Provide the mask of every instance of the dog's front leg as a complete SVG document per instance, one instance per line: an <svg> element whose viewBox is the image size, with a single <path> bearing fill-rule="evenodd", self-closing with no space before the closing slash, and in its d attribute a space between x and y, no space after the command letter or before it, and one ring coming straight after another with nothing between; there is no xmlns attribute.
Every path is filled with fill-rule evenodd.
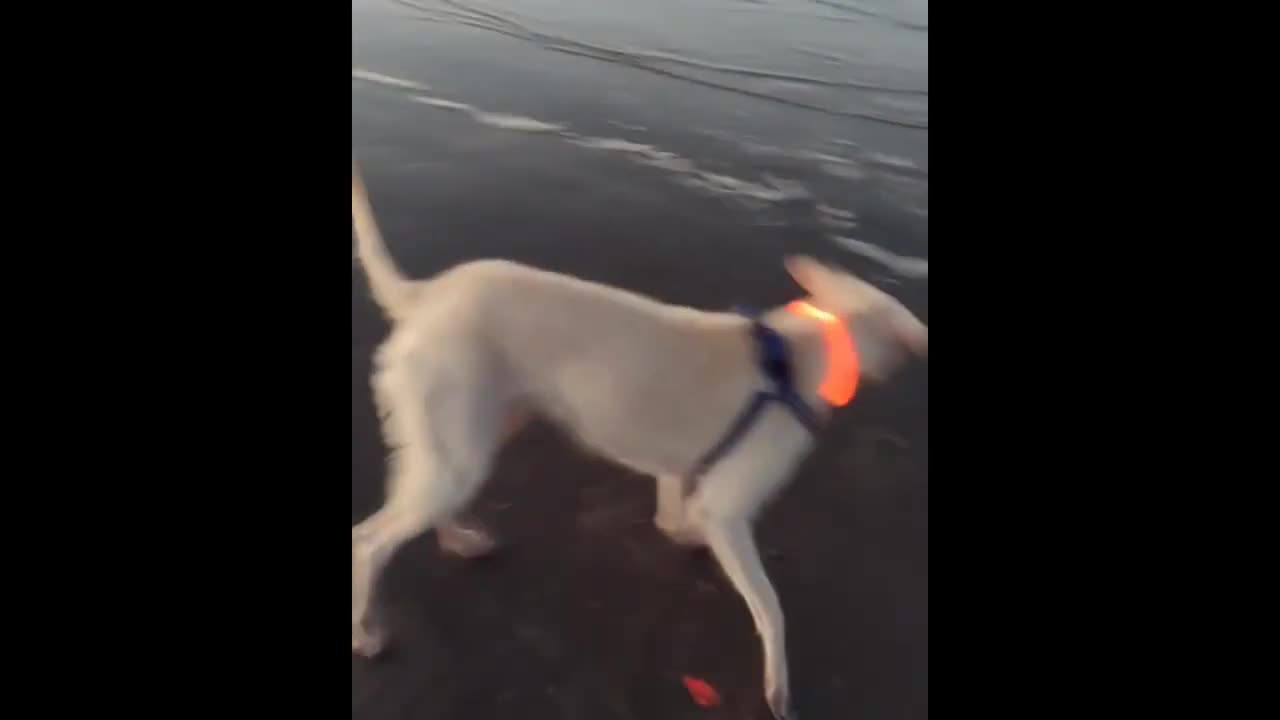
<svg viewBox="0 0 1280 720"><path fill-rule="evenodd" d="M779 720L795 720L796 715L791 708L788 675L785 653L784 618L777 595L766 574L747 520L738 518L727 519L710 517L702 520L702 530L707 542L725 573L747 604L763 644L765 693L767 702L775 718Z"/></svg>
<svg viewBox="0 0 1280 720"><path fill-rule="evenodd" d="M692 547L704 545L704 540L698 529L688 516L686 503L687 483L684 478L674 475L661 475L656 478L657 486L656 511L654 522L657 528L678 544Z"/></svg>

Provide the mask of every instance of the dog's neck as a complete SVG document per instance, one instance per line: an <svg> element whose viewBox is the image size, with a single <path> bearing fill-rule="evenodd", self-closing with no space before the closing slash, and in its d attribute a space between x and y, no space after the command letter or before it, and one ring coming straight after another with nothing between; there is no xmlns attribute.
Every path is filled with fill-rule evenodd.
<svg viewBox="0 0 1280 720"><path fill-rule="evenodd" d="M856 349L856 332L843 319L830 315L811 305L797 301L769 312L766 321L786 339L791 353L796 390L812 407L825 409L843 405L851 400L859 380Z"/></svg>

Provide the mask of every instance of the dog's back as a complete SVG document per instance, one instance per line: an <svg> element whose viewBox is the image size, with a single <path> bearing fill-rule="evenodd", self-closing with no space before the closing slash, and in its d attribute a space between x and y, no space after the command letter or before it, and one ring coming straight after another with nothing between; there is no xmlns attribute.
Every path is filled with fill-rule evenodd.
<svg viewBox="0 0 1280 720"><path fill-rule="evenodd" d="M546 416L572 433L588 448L647 472L679 472L687 469L724 429L724 423L737 412L759 382L744 318L665 304L634 293L506 261L486 260L460 265L427 282L417 299L418 311L405 322L418 331L485 353L481 361L495 371L493 390ZM438 352L453 352L436 341Z"/></svg>

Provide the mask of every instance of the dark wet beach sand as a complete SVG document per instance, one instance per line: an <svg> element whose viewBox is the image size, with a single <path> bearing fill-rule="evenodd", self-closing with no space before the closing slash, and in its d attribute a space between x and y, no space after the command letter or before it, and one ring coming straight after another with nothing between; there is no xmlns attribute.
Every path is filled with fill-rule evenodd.
<svg viewBox="0 0 1280 720"><path fill-rule="evenodd" d="M894 262L928 256L928 132L831 115L554 50L472 25L423 21L403 4L358 0L353 5L352 145L392 252L410 275L427 275L467 259L497 255L638 290L672 302L715 308L785 302L797 293L780 265L784 253L810 252L866 275L928 320L928 267ZM490 718L763 718L759 643L744 604L707 556L675 548L652 527L653 482L578 452L550 428L534 424L506 449L473 512L499 532L505 546L496 557L472 563L443 556L428 537L410 543L388 570L382 596L396 648L377 663L352 658L352 720ZM869 387L836 419L788 492L763 518L757 535L787 616L793 691L802 718L928 718L928 369L917 363L885 387ZM370 353L386 332L358 267L352 267L352 522L380 503L384 452L369 394ZM515 8L552 26L549 3L421 3L435 11ZM720 690L724 705L716 710L695 707L679 681L684 673L704 678ZM855 10L876 6L849 2L845 12L821 3L782 3L798 13L824 12L876 22ZM563 34L634 46L635 39L565 22ZM863 101L841 91L809 101L847 108ZM918 76L888 74L880 64L881 81L909 86ZM761 61L753 65L800 75L793 65ZM928 30L885 22L886 32L924 33ZM837 237L883 253L851 252ZM620 24L640 34L643 17ZM725 52L715 62L745 64ZM798 38L792 46L820 53Z"/></svg>

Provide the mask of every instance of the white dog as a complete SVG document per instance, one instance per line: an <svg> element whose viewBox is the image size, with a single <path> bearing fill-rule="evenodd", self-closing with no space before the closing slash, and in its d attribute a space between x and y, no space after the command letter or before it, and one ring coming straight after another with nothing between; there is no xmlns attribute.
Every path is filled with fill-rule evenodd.
<svg viewBox="0 0 1280 720"><path fill-rule="evenodd" d="M363 656L380 652L386 632L372 619L373 594L380 574L395 551L408 540L432 528L444 548L471 557L493 546L485 532L460 525L455 519L481 488L498 447L523 417L535 412L573 434L585 449L657 478L656 526L681 545L707 545L747 605L763 643L765 699L776 718L791 718L783 614L754 542L751 528L756 515L785 485L814 442L813 427L835 405L848 400L858 379L883 380L913 352L927 354L928 329L897 301L855 277L805 257L787 258L785 267L808 296L806 303L769 310L756 322L739 315L672 306L633 293L505 261L469 262L426 280L406 280L388 255L353 161L352 204L357 250L374 296L394 326L376 353L373 387L387 442L393 450L383 507L352 529L352 649ZM752 411L743 410L754 397L762 399ZM842 396L830 399L832 384Z"/></svg>

